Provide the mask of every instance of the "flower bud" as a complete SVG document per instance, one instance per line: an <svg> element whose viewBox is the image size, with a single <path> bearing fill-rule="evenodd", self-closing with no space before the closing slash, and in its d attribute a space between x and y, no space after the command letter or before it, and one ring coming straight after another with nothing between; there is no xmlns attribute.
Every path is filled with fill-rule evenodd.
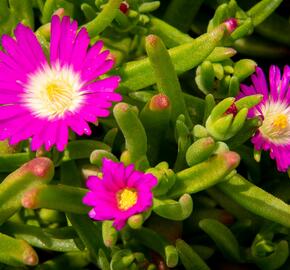
<svg viewBox="0 0 290 270"><path fill-rule="evenodd" d="M212 137L217 140L224 141L229 139L236 135L239 130L241 130L246 120L248 112L248 108L245 106L240 106L241 102L238 107L234 102L235 98L226 98L215 106L212 111L206 122L206 128Z"/></svg>
<svg viewBox="0 0 290 270"><path fill-rule="evenodd" d="M235 18L231 18L227 20L223 23L226 25L226 29L227 29L229 33L231 33L237 28L238 24L237 20Z"/></svg>

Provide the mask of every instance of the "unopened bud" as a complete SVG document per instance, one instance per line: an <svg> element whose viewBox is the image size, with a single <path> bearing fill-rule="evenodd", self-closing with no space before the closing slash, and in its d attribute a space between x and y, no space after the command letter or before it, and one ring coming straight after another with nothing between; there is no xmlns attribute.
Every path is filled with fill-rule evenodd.
<svg viewBox="0 0 290 270"><path fill-rule="evenodd" d="M37 188L35 188L30 190L25 193L24 194L21 200L21 203L24 208L32 209L36 208L37 202L37 196L39 189Z"/></svg>
<svg viewBox="0 0 290 270"><path fill-rule="evenodd" d="M233 114L233 116L237 116L236 115L238 111L237 107L236 106L234 102L231 106L230 104L230 106L225 113L226 114Z"/></svg>
<svg viewBox="0 0 290 270"><path fill-rule="evenodd" d="M234 169L235 168L236 168L240 161L240 156L235 152L230 151L228 152L223 153L224 156L229 167L230 168Z"/></svg>
<svg viewBox="0 0 290 270"><path fill-rule="evenodd" d="M128 3L126 1L122 1L124 2L120 2L122 3L120 4L119 9L122 13L127 14L128 11L130 7Z"/></svg>
<svg viewBox="0 0 290 270"><path fill-rule="evenodd" d="M52 161L49 159L44 157L40 157L32 160L23 165L24 166L20 169L24 171L26 170L30 171L36 176L40 178L51 179L54 172L54 167Z"/></svg>
<svg viewBox="0 0 290 270"><path fill-rule="evenodd" d="M167 109L170 105L170 101L168 97L166 95L162 94L158 94L158 95L153 96L150 102L149 107L151 110L156 111Z"/></svg>
<svg viewBox="0 0 290 270"><path fill-rule="evenodd" d="M64 8L60 8L58 9L55 11L54 11L53 15L56 15L60 17L61 18L65 15L65 11Z"/></svg>
<svg viewBox="0 0 290 270"><path fill-rule="evenodd" d="M115 64L117 60L117 58L115 54L111 52L110 52L107 57L107 60L112 60L114 63Z"/></svg>
<svg viewBox="0 0 290 270"><path fill-rule="evenodd" d="M38 259L37 253L34 250L34 249L28 247L24 253L23 254L23 261L26 265L33 266L37 265L39 260Z"/></svg>
<svg viewBox="0 0 290 270"><path fill-rule="evenodd" d="M231 33L237 28L238 24L236 19L235 18L231 18L229 19L224 22L229 33Z"/></svg>
<svg viewBox="0 0 290 270"><path fill-rule="evenodd" d="M133 229L140 229L144 221L143 216L141 214L137 214L132 216L128 219L128 225Z"/></svg>

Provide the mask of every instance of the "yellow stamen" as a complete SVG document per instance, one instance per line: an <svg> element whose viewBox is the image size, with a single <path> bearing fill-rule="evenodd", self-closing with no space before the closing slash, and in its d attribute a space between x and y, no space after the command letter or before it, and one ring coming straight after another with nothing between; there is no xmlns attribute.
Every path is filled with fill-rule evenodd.
<svg viewBox="0 0 290 270"><path fill-rule="evenodd" d="M138 199L136 190L135 189L131 189L125 188L117 193L117 197L118 207L119 209L124 211L127 210L136 204Z"/></svg>
<svg viewBox="0 0 290 270"><path fill-rule="evenodd" d="M288 125L288 119L286 115L284 114L280 114L276 116L273 122L273 126L277 129L280 130L285 129Z"/></svg>
<svg viewBox="0 0 290 270"><path fill-rule="evenodd" d="M62 112L68 109L72 104L73 99L72 92L72 87L68 84L60 80L55 80L51 82L46 86L46 92L48 100L50 103L51 108L59 112Z"/></svg>
<svg viewBox="0 0 290 270"><path fill-rule="evenodd" d="M46 88L47 92L47 95L50 101L59 101L61 97L62 98L71 99L71 93L70 95L71 89L71 87L65 83L59 80L54 80L54 81L49 83Z"/></svg>

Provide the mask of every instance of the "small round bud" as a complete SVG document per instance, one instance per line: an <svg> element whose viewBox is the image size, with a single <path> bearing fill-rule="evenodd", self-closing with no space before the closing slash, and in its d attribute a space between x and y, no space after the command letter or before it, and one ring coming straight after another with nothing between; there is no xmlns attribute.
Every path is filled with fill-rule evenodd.
<svg viewBox="0 0 290 270"><path fill-rule="evenodd" d="M64 8L60 8L58 9L55 11L54 11L53 15L57 15L61 18L65 15L65 11Z"/></svg>
<svg viewBox="0 0 290 270"><path fill-rule="evenodd" d="M39 260L36 252L30 247L26 247L28 248L24 251L23 256L23 260L24 264L31 266L34 266L38 264Z"/></svg>
<svg viewBox="0 0 290 270"><path fill-rule="evenodd" d="M235 18L231 18L229 19L224 22L229 33L231 33L237 28L238 24L236 19Z"/></svg>
<svg viewBox="0 0 290 270"><path fill-rule="evenodd" d="M166 109L170 106L170 102L169 99L166 95L162 94L158 94L158 95L153 96L150 102L149 106L151 110L153 110L157 111Z"/></svg>
<svg viewBox="0 0 290 270"><path fill-rule="evenodd" d="M36 188L35 188L28 191L22 196L21 203L24 208L33 209L37 207L37 197L39 190Z"/></svg>
<svg viewBox="0 0 290 270"><path fill-rule="evenodd" d="M128 11L130 6L129 5L126 1L124 1L120 4L119 8L122 13L127 14Z"/></svg>
<svg viewBox="0 0 290 270"><path fill-rule="evenodd" d="M223 153L224 156L229 168L234 168L232 169L236 168L240 161L240 156L236 153L232 151L228 151L230 152Z"/></svg>

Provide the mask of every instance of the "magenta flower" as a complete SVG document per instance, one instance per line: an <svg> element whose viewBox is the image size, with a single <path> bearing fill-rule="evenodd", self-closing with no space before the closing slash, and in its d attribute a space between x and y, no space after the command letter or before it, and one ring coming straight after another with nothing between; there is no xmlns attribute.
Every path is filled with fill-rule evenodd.
<svg viewBox="0 0 290 270"><path fill-rule="evenodd" d="M263 101L249 111L249 117L261 115L264 119L262 125L252 138L252 142L254 145L256 150L263 150L270 151L270 157L276 160L278 171L287 171L290 165L290 109L289 105L290 99L290 66L285 66L282 78L278 66L271 66L270 69L269 76L270 92L268 91L268 87L265 76L261 68L257 67L256 72L251 78L253 83L251 86L241 85L241 92L238 98L245 96L256 94L263 94Z"/></svg>
<svg viewBox="0 0 290 270"><path fill-rule="evenodd" d="M88 122L95 123L99 117L107 117L113 101L121 101L121 95L113 92L118 86L120 78L116 76L95 80L113 67L113 61L108 59L109 50L101 52L103 44L100 40L88 50L90 39L85 28L78 30L78 25L76 21L70 22L70 18L66 16L62 20L57 16L53 16L51 23L50 57L48 61L35 35L31 29L19 23L15 30L15 39L3 34L2 45L5 51L0 51L0 141L9 138L12 145L32 137L31 146L33 151L44 145L47 151L55 144L59 151L63 151L68 141L68 132L70 128L79 135L86 134L90 136L91 132Z"/></svg>
<svg viewBox="0 0 290 270"><path fill-rule="evenodd" d="M94 208L88 213L92 219L100 221L105 220L114 220L113 224L117 230L122 229L125 225L128 218L135 214L137 214L147 210L152 206L153 195L151 190L157 183L157 179L151 174L146 174L142 172L134 170L134 164L125 167L123 163L118 163L104 158L103 161L102 174L102 178L94 176L90 176L87 181L87 186L90 190L83 199L83 203Z"/></svg>
<svg viewBox="0 0 290 270"><path fill-rule="evenodd" d="M238 23L236 19L235 18L231 18L227 20L226 19L225 24L227 29L229 33L231 33L238 27Z"/></svg>

